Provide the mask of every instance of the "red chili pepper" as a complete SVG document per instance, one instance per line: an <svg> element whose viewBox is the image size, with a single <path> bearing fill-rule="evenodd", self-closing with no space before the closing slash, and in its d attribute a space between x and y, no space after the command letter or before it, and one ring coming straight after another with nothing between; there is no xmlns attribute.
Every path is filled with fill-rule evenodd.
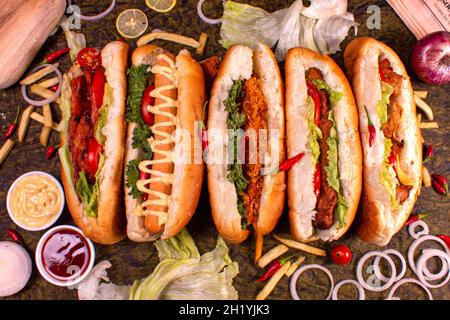
<svg viewBox="0 0 450 320"><path fill-rule="evenodd" d="M446 244L449 249L450 247L450 237L445 235L439 234L441 235L437 235L437 237L443 240Z"/></svg>
<svg viewBox="0 0 450 320"><path fill-rule="evenodd" d="M9 124L8 128L5 133L0 140L5 140L12 136L16 129L20 113L20 107L18 107L15 119Z"/></svg>
<svg viewBox="0 0 450 320"><path fill-rule="evenodd" d="M51 91L56 92L58 90L59 86L57 83L56 85L54 85L51 87L50 88Z"/></svg>
<svg viewBox="0 0 450 320"><path fill-rule="evenodd" d="M432 183L434 190L438 193L442 195L447 195L448 193L448 182L446 178L444 176L436 174L432 174Z"/></svg>
<svg viewBox="0 0 450 320"><path fill-rule="evenodd" d="M317 88L312 82L308 81L307 82L307 92L309 96L313 99L315 106L314 122L317 126L319 124L320 120L320 108L321 104L319 92Z"/></svg>
<svg viewBox="0 0 450 320"><path fill-rule="evenodd" d="M207 101L204 105L202 116L201 127L201 139L203 151L206 150L206 149L208 145L208 140L207 133L204 120L205 120L206 112L206 108L208 104L208 102Z"/></svg>
<svg viewBox="0 0 450 320"><path fill-rule="evenodd" d="M316 170L314 176L314 182L313 180L314 186L314 192L316 196L316 198L319 198L320 194L321 178L321 170L320 165L318 162L316 165Z"/></svg>
<svg viewBox="0 0 450 320"><path fill-rule="evenodd" d="M49 146L46 151L46 159L49 160L51 159L59 148L59 145L54 145L56 146Z"/></svg>
<svg viewBox="0 0 450 320"><path fill-rule="evenodd" d="M372 147L376 137L376 129L371 120L369 116L369 114L366 106L364 106L368 121L369 139L369 146Z"/></svg>
<svg viewBox="0 0 450 320"><path fill-rule="evenodd" d="M419 214L415 215L411 215L408 219L404 225L407 226L408 226L414 222L420 220L422 220L426 217L430 215L431 214Z"/></svg>
<svg viewBox="0 0 450 320"><path fill-rule="evenodd" d="M425 149L423 163L425 163L429 161L431 159L433 155L433 146L431 144L426 146L425 145Z"/></svg>
<svg viewBox="0 0 450 320"><path fill-rule="evenodd" d="M22 242L22 239L20 235L15 231L9 228L8 227L7 232L8 236L15 242Z"/></svg>
<svg viewBox="0 0 450 320"><path fill-rule="evenodd" d="M71 50L68 48L64 48L48 55L40 64L44 64L53 62L54 61L60 57L68 53Z"/></svg>
<svg viewBox="0 0 450 320"><path fill-rule="evenodd" d="M288 261L293 257L294 257L294 255L290 255L290 256L284 258L280 260L275 260L269 267L262 277L261 277L256 281L261 282L262 282L266 280L272 276Z"/></svg>
<svg viewBox="0 0 450 320"><path fill-rule="evenodd" d="M386 82L386 77L383 69L379 67L379 71L380 79L384 82Z"/></svg>
<svg viewBox="0 0 450 320"><path fill-rule="evenodd" d="M289 170L304 157L304 153L301 153L293 157L282 162L279 167L279 171L287 171Z"/></svg>

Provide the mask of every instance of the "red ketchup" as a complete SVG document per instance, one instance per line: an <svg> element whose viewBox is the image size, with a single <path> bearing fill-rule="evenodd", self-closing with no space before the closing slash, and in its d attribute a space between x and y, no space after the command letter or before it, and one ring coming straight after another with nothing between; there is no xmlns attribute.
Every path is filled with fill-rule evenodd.
<svg viewBox="0 0 450 320"><path fill-rule="evenodd" d="M82 275L86 270L90 260L91 254L89 246L84 236L75 230L69 229L60 229L48 237L43 246L42 253L42 260L44 268L49 275L57 280L68 280Z"/></svg>

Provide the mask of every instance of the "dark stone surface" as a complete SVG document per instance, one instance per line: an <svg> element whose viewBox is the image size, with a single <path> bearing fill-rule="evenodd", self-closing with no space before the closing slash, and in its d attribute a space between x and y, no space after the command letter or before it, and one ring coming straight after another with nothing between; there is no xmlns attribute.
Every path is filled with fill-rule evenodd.
<svg viewBox="0 0 450 320"><path fill-rule="evenodd" d="M436 156L426 165L431 172L437 172L449 176L448 152L449 128L450 121L447 114L449 86L433 87L419 82L412 72L409 57L416 40L410 32L385 1L349 1L349 11L354 13L360 25L359 36L371 36L388 44L400 55L412 77L413 85L416 90L429 90L428 102L433 108L441 129L435 130L427 130L423 132L426 142L434 144ZM154 28L180 33L197 38L202 31L208 33L209 38L205 56L216 54L223 55L224 51L218 44L220 26L209 26L197 18L196 9L197 0L179 0L174 10L168 14L157 14L146 7L143 0L123 0L107 18L99 22L83 23L83 31L87 36L88 45L101 47L118 36L115 30L115 20L120 11L127 8L140 8L149 16L150 31ZM39 144L40 125L33 121L26 140L22 145L17 145L0 170L0 240L7 240L6 228L15 227L7 213L5 204L7 191L15 178L28 171L37 170L45 171L59 177L59 162L57 158L50 161L45 161L44 150ZM111 280L118 284L128 284L151 273L158 261L156 250L152 244L137 244L126 240L114 246L96 246L97 262L108 258L113 266L109 272ZM230 246L231 257L239 263L240 273L234 280L241 299L253 299L263 286L255 281L261 273L252 262L254 242L250 239L243 244ZM424 188L413 212L418 213L426 212L433 214L427 220L432 234L449 233L449 216L450 202L448 198L437 195L431 188ZM188 227L201 252L209 251L214 247L217 235L210 214L207 193L204 189L198 210ZM356 262L366 251L380 249L363 243L351 231L338 242L347 244L353 252L354 258L351 264L344 267L333 265L330 260L307 255L306 263L319 263L329 268L333 274L336 282L345 279L355 279ZM31 280L25 289L10 299L77 299L76 291L50 285L34 270ZM18 85L0 92L0 129L2 133L15 112L17 104L25 108L26 104L21 98ZM301 297L305 299L317 299L324 298L328 289L328 280L322 273L313 271L305 273L301 284L302 288ZM381 30L367 30L366 21L370 15L366 13L367 7L373 3L381 7ZM65 46L65 38L60 30L55 36L49 38L44 48L40 52L37 61L50 52ZM399 250L405 255L412 240L404 228L387 247ZM398 296L410 299L424 299L426 294L415 286L406 285L399 290ZM284 278L268 299L290 299L288 279ZM253 5L261 6L269 11L285 7L294 1L259 1L245 1ZM33 252L43 232L27 232L19 229L29 250ZM205 12L214 18L221 15L221 1L215 0L205 3ZM84 14L93 14L98 11L99 2L94 0L81 1ZM448 285L431 291L436 299L450 299ZM289 232L286 211L275 232L280 233ZM356 297L352 288L344 287L339 297L346 298ZM368 299L383 299L387 297L388 292L376 293L366 292ZM73 224L70 215L66 210L57 224ZM268 235L265 242L265 251L278 244ZM166 43L159 43L175 53L183 47ZM61 70L67 71L69 66L68 59L64 58ZM342 65L342 54L338 53L334 58ZM321 248L330 249L331 244L317 243ZM58 137L54 132L51 138L52 143L57 143ZM414 277L409 267L406 277ZM58 114L56 106L52 106L55 116ZM108 1L103 1L102 9L106 8Z"/></svg>

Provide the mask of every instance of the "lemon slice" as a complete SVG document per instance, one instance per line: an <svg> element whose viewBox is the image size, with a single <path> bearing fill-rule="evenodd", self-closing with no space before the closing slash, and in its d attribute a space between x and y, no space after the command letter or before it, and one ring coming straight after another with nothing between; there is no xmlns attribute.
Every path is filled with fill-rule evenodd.
<svg viewBox="0 0 450 320"><path fill-rule="evenodd" d="M149 8L160 13L165 13L171 11L175 6L177 2L176 0L146 0L146 3Z"/></svg>
<svg viewBox="0 0 450 320"><path fill-rule="evenodd" d="M117 30L122 37L133 39L138 37L142 35L146 31L148 27L148 19L145 13L138 9L129 9L120 13L118 17L116 22L116 26Z"/></svg>

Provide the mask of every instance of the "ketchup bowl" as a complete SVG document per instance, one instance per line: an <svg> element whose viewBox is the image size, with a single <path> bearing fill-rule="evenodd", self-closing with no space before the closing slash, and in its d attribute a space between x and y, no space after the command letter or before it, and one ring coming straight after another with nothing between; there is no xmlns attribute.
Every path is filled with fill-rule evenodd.
<svg viewBox="0 0 450 320"><path fill-rule="evenodd" d="M46 281L54 285L63 287L74 286L81 282L88 275L92 269L95 261L95 249L92 241L86 238L81 230L75 227L68 225L61 225L48 230L41 238L37 246L35 255L36 265L40 273Z"/></svg>

